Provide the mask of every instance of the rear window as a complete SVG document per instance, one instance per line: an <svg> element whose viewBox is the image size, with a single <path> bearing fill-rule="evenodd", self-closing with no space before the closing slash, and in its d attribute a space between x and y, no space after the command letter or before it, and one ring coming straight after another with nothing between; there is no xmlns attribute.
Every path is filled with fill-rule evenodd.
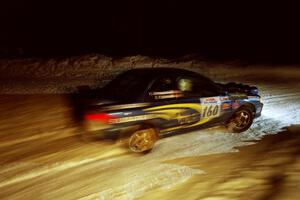
<svg viewBox="0 0 300 200"><path fill-rule="evenodd" d="M132 73L124 73L118 76L104 87L103 90L103 95L107 97L108 98L120 100L133 100L137 98L144 93L144 92L149 84L151 79L149 77L141 75L142 74Z"/></svg>

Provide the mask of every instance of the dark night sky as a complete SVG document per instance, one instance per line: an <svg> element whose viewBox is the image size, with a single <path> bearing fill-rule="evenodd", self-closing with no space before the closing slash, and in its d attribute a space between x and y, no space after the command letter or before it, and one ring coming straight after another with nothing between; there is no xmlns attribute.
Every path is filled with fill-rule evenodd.
<svg viewBox="0 0 300 200"><path fill-rule="evenodd" d="M229 4L228 1L200 1L178 0L144 1L140 0L120 1L113 0L109 1L58 1L9 0L0 2L0 57L21 55L26 56L65 56L89 53L102 53L110 55L127 55L140 54L166 56L174 56L195 53L214 58L220 57L233 58L272 60L300 60L299 52L300 42L300 31L298 30L300 15L296 5L291 5L280 3L265 4L242 1Z"/></svg>

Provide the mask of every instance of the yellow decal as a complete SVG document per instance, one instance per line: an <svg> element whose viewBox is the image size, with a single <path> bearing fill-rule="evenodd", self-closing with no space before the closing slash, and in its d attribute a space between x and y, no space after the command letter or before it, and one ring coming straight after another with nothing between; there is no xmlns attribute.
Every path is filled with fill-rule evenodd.
<svg viewBox="0 0 300 200"><path fill-rule="evenodd" d="M145 109L144 111L152 111L152 112L151 113L155 112L159 113L160 112L164 112L168 114L172 114L170 117L170 119L175 119L174 114L177 114L181 112L186 109L183 108L188 108L196 110L200 115L201 111L201 107L200 102L198 103L186 103L174 104L159 106L154 107ZM185 124L174 127L161 130L162 133L169 131L175 130L183 128L187 128L197 126L205 123L211 120L213 118L207 118L203 119L200 119L197 123L193 124ZM159 110L161 109L169 109L167 110ZM153 111L151 110L155 110Z"/></svg>
<svg viewBox="0 0 300 200"><path fill-rule="evenodd" d="M200 102L198 103L184 103L174 104L159 106L154 107L150 108L144 109L144 111L149 111L161 109L174 109L172 108L176 109L181 108L181 109L186 108L191 108L199 112L200 114L201 112L201 107Z"/></svg>

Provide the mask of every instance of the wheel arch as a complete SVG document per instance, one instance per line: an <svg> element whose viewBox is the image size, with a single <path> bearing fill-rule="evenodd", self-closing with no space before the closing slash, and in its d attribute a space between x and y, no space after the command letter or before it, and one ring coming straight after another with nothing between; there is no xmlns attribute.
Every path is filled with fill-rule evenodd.
<svg viewBox="0 0 300 200"><path fill-rule="evenodd" d="M253 113L251 114L255 115L256 111L256 109L255 105L254 105L251 103L248 102L243 104L236 110L239 110L243 108L247 108L251 110Z"/></svg>

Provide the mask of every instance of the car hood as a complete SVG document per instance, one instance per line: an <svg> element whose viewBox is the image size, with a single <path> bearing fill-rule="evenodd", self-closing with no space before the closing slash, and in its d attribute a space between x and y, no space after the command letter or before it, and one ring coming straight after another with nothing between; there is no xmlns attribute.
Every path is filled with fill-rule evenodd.
<svg viewBox="0 0 300 200"><path fill-rule="evenodd" d="M221 85L222 90L228 93L244 93L248 95L258 95L258 89L257 87L244 84L234 82L230 82L230 83L223 84L219 84L220 87Z"/></svg>

